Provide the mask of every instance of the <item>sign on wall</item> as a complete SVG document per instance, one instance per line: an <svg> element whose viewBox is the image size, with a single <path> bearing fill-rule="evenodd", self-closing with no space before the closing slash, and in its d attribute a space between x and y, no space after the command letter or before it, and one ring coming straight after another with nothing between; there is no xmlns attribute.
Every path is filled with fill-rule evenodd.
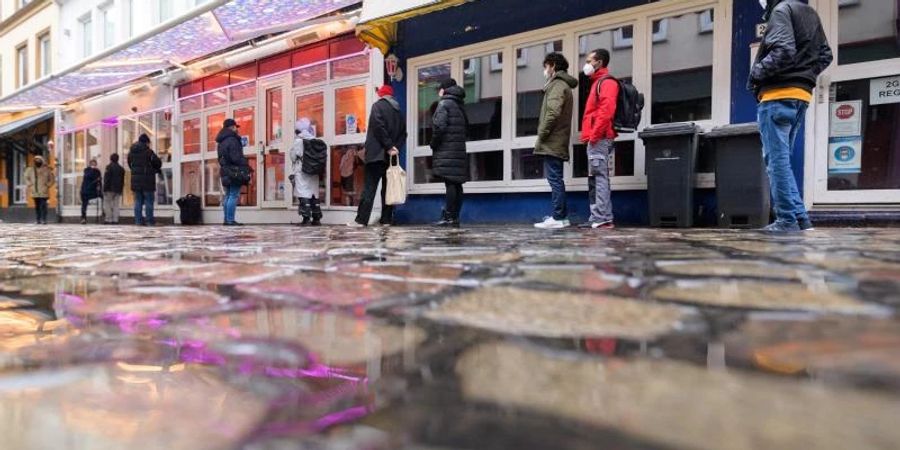
<svg viewBox="0 0 900 450"><path fill-rule="evenodd" d="M862 139L858 136L854 137L845 137L833 138L829 140L829 174L856 174L861 172Z"/></svg>
<svg viewBox="0 0 900 450"><path fill-rule="evenodd" d="M900 76L875 79L870 80L870 105L878 105L885 104L900 103Z"/></svg>
<svg viewBox="0 0 900 450"><path fill-rule="evenodd" d="M835 102L831 104L830 128L829 137L858 137L862 135L862 99L842 102Z"/></svg>

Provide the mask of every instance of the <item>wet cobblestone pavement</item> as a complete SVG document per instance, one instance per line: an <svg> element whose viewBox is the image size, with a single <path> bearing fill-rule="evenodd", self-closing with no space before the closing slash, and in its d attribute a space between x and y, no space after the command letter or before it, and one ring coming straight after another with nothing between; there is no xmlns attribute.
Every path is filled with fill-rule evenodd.
<svg viewBox="0 0 900 450"><path fill-rule="evenodd" d="M602 234L588 230L545 232L523 228L475 228L467 230L258 227L163 228L0 225L0 449L368 449L841 449L900 449L900 229L826 229L800 235L774 236L753 232L622 229Z"/></svg>

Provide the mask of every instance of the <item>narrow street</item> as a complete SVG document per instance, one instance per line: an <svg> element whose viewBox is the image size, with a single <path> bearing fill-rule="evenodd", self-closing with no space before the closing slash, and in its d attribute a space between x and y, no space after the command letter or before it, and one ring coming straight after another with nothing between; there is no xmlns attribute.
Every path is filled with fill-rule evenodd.
<svg viewBox="0 0 900 450"><path fill-rule="evenodd" d="M743 231L622 229L544 232L522 227L478 227L453 231L425 228L169 227L137 227L0 225L0 447L63 449L520 449L895 449L900 439L900 231L893 229L828 229L780 237Z"/></svg>

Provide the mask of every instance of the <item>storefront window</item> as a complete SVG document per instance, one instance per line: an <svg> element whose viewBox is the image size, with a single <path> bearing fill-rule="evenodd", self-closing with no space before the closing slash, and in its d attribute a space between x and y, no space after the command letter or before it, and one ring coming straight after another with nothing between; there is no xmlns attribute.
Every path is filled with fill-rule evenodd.
<svg viewBox="0 0 900 450"><path fill-rule="evenodd" d="M361 75L365 75L369 73L369 54L363 54L355 56L341 59L331 62L331 69L332 79L337 78Z"/></svg>
<svg viewBox="0 0 900 450"><path fill-rule="evenodd" d="M223 193L222 185L220 175L220 168L217 159L209 159L204 162L204 194L205 206L210 207L215 207L220 206Z"/></svg>
<svg viewBox="0 0 900 450"><path fill-rule="evenodd" d="M514 180L535 179L544 179L543 158L538 155L534 155L534 149L531 148L527 149L514 149L512 152L512 177Z"/></svg>
<svg viewBox="0 0 900 450"><path fill-rule="evenodd" d="M491 152L485 152L469 153L470 181L499 181L503 180L503 151L493 151Z"/></svg>
<svg viewBox="0 0 900 450"><path fill-rule="evenodd" d="M221 113L209 114L206 119L207 144L206 149L207 154L216 152L217 148L216 139L217 135L222 128L223 123L226 118L226 113L222 112Z"/></svg>
<svg viewBox="0 0 900 450"><path fill-rule="evenodd" d="M132 145L137 142L138 136L136 133L137 125L137 121L132 118L125 118L120 120L119 127L121 129L122 137L122 142L120 142L120 155L124 156L128 154Z"/></svg>
<svg viewBox="0 0 900 450"><path fill-rule="evenodd" d="M171 168L163 168L160 175L157 178L156 201L157 205L172 205L173 201L173 172Z"/></svg>
<svg viewBox="0 0 900 450"><path fill-rule="evenodd" d="M283 123L282 90L279 88L271 89L266 92L267 118L267 140L269 144L276 142L280 142L283 136L282 123Z"/></svg>
<svg viewBox="0 0 900 450"><path fill-rule="evenodd" d="M264 167L264 201L284 201L286 188L285 177L285 157L286 153L280 152L278 153L267 153L263 159Z"/></svg>
<svg viewBox="0 0 900 450"><path fill-rule="evenodd" d="M633 77L633 26L629 25L619 28L586 34L578 37L579 60L571 63L573 73L577 72L579 80L578 92L579 106L576 123L577 129L581 130L581 122L580 118L584 116L585 107L588 99L592 94L592 81L582 73L581 68L584 64L589 53L597 49L607 49L610 53L609 73L613 76L623 81L631 81Z"/></svg>
<svg viewBox="0 0 900 450"><path fill-rule="evenodd" d="M890 91L900 87L900 76L887 78L854 80L832 84L829 131L828 160L828 189L832 191L900 189L900 136L896 133L900 126L900 97L880 97L872 94L882 91Z"/></svg>
<svg viewBox="0 0 900 450"><path fill-rule="evenodd" d="M499 52L494 54L475 58L463 59L464 78L463 83L466 94L465 102L467 115L469 120L468 133L468 139L474 141L496 139L501 138L502 118L502 102L503 88L502 84L503 66L503 54Z"/></svg>
<svg viewBox="0 0 900 450"><path fill-rule="evenodd" d="M312 85L324 82L327 80L327 67L325 63L312 66L300 68L292 72L292 80L294 88L298 88Z"/></svg>
<svg viewBox="0 0 900 450"><path fill-rule="evenodd" d="M447 79L451 78L451 67L450 63L446 63L418 69L417 74L418 103L417 107L418 121L418 136L417 141L419 146L425 146L429 145L432 138L433 128L432 118L439 100L438 93L438 89L441 82Z"/></svg>
<svg viewBox="0 0 900 450"><path fill-rule="evenodd" d="M210 92L203 95L204 101L204 108L211 108L224 105L228 102L228 96L225 89L222 89Z"/></svg>
<svg viewBox="0 0 900 450"><path fill-rule="evenodd" d="M171 111L160 111L156 113L157 132L156 139L156 151L165 162L168 158L163 157L163 155L171 155L172 139Z"/></svg>
<svg viewBox="0 0 900 450"><path fill-rule="evenodd" d="M255 146L255 107L249 106L248 107L238 108L233 111L233 118L239 127L238 133L241 135L242 139L246 140L246 146ZM221 122L219 126L221 130Z"/></svg>
<svg viewBox="0 0 900 450"><path fill-rule="evenodd" d="M74 205L79 207L82 203L81 200L80 191L83 181L83 175L78 175L75 179L75 183L73 195L74 197Z"/></svg>
<svg viewBox="0 0 900 450"><path fill-rule="evenodd" d="M436 183L440 181L433 175L433 167L432 169L433 160L433 156L414 157L414 184L421 184Z"/></svg>
<svg viewBox="0 0 900 450"><path fill-rule="evenodd" d="M183 129L183 140L184 154L187 155L200 153L201 147L200 118L194 118L186 120L182 121Z"/></svg>
<svg viewBox="0 0 900 450"><path fill-rule="evenodd" d="M712 17L712 10L684 14L655 21L654 26L658 31L654 32L652 50L652 93L651 116L652 123L664 123L707 120L712 116L713 33L698 25L702 16ZM682 49L692 49L688 53Z"/></svg>
<svg viewBox="0 0 900 450"><path fill-rule="evenodd" d="M182 114L186 114L192 112L199 111L202 107L202 97L198 95L190 98L184 99L180 101L180 110Z"/></svg>
<svg viewBox="0 0 900 450"><path fill-rule="evenodd" d="M517 58L516 71L516 137L536 136L543 97L543 89L547 81L544 76L543 60L547 54L562 51L563 44L562 40L556 40L527 47L516 49Z"/></svg>
<svg viewBox="0 0 900 450"><path fill-rule="evenodd" d="M75 173L75 154L73 142L74 134L67 134L62 136L63 149L64 169L64 173Z"/></svg>
<svg viewBox="0 0 900 450"><path fill-rule="evenodd" d="M199 197L203 194L201 182L202 178L201 165L201 161L190 162L182 163L181 170L181 194L183 195L192 194Z"/></svg>
<svg viewBox="0 0 900 450"><path fill-rule="evenodd" d="M236 86L230 88L230 97L232 102L255 99L256 95L256 82L251 82Z"/></svg>
<svg viewBox="0 0 900 450"><path fill-rule="evenodd" d="M336 206L357 206L363 189L364 173L364 147L360 145L347 145L345 146L333 146L330 151L331 159L331 205Z"/></svg>
<svg viewBox="0 0 900 450"><path fill-rule="evenodd" d="M248 164L253 170L251 173L251 180L249 185L242 187L238 205L244 207L250 207L257 206L257 156L247 156Z"/></svg>
<svg viewBox="0 0 900 450"><path fill-rule="evenodd" d="M633 140L620 140L615 143L614 151L609 160L610 176L635 176L634 163L635 144ZM572 160L573 168L573 178L583 178L588 176L588 164L586 148L585 144L575 144L573 150L573 156Z"/></svg>
<svg viewBox="0 0 900 450"><path fill-rule="evenodd" d="M84 170L86 163L86 151L85 142L86 144L85 135L86 135L85 131L79 131L74 133L75 139L75 156L74 160L75 164L74 170L76 173L80 173Z"/></svg>
<svg viewBox="0 0 900 450"><path fill-rule="evenodd" d="M353 86L351 87L336 89L334 93L335 99L335 129L337 135L346 135L362 133L366 133L366 90L365 86Z"/></svg>
<svg viewBox="0 0 900 450"><path fill-rule="evenodd" d="M87 148L87 160L97 160L98 164L101 162L102 152L100 133L100 127L91 127L86 130Z"/></svg>
<svg viewBox="0 0 900 450"><path fill-rule="evenodd" d="M322 137L324 132L324 94L320 92L309 94L296 97L296 106L295 117L299 120L304 118L309 119L315 130L316 137Z"/></svg>
<svg viewBox="0 0 900 450"><path fill-rule="evenodd" d="M150 139L150 143L154 142L155 134L154 129L153 118L153 114L145 114L138 116L138 132L137 130L138 138L142 134L146 134Z"/></svg>
<svg viewBox="0 0 900 450"><path fill-rule="evenodd" d="M898 2L893 0L839 0L839 31L838 60L839 64L850 64L888 59L900 57L900 40L898 40Z"/></svg>
<svg viewBox="0 0 900 450"><path fill-rule="evenodd" d="M68 178L64 180L63 191L63 202L65 206L75 206L75 184L76 180L73 178Z"/></svg>

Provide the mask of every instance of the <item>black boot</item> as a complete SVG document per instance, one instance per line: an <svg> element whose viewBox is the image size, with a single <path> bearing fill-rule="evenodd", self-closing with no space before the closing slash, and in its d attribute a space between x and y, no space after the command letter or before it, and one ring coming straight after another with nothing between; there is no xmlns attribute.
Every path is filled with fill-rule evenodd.
<svg viewBox="0 0 900 450"><path fill-rule="evenodd" d="M321 226L321 220L323 216L322 211L317 198L313 196L310 200L311 211L312 221L311 226Z"/></svg>
<svg viewBox="0 0 900 450"><path fill-rule="evenodd" d="M299 201L299 206L298 213L302 218L302 222L299 224L303 226L309 225L312 213L312 209L310 203L310 199L300 198Z"/></svg>
<svg viewBox="0 0 900 450"><path fill-rule="evenodd" d="M441 220L433 224L433 226L438 227L452 227L454 222L450 213L449 214L446 210L442 210ZM456 223L458 227L458 220Z"/></svg>

